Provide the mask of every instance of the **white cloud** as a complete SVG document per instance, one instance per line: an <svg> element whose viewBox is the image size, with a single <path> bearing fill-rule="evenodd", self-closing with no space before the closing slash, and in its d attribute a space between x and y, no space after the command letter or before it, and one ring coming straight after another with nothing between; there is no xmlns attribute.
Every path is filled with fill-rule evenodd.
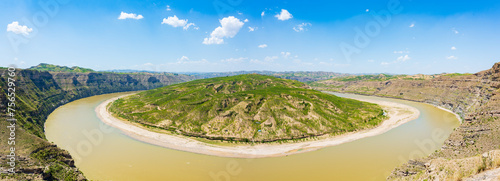
<svg viewBox="0 0 500 181"><path fill-rule="evenodd" d="M409 27L412 28L416 25L413 23L412 24L411 23Z"/></svg>
<svg viewBox="0 0 500 181"><path fill-rule="evenodd" d="M392 53L397 54L401 54L405 53L406 54L410 53L410 51L406 50L402 51L395 51Z"/></svg>
<svg viewBox="0 0 500 181"><path fill-rule="evenodd" d="M284 21L292 18L293 17L292 14L289 13L286 9L282 9L280 13L274 16L277 17L278 20Z"/></svg>
<svg viewBox="0 0 500 181"><path fill-rule="evenodd" d="M281 55L286 59L292 54L289 52L281 52Z"/></svg>
<svg viewBox="0 0 500 181"><path fill-rule="evenodd" d="M257 48L266 48L267 46L267 44L262 44L257 46L259 47Z"/></svg>
<svg viewBox="0 0 500 181"><path fill-rule="evenodd" d="M167 5L166 8L167 11L171 11L171 9L169 5Z"/></svg>
<svg viewBox="0 0 500 181"><path fill-rule="evenodd" d="M265 16L265 11L262 11L261 16L261 17Z"/></svg>
<svg viewBox="0 0 500 181"><path fill-rule="evenodd" d="M455 28L452 28L452 32L456 34L460 34L459 33Z"/></svg>
<svg viewBox="0 0 500 181"><path fill-rule="evenodd" d="M161 24L166 24L170 25L174 27L182 27L186 25L188 20L177 19L179 18L175 15L172 17L164 18Z"/></svg>
<svg viewBox="0 0 500 181"><path fill-rule="evenodd" d="M374 62L374 60L373 59L369 59L368 62Z"/></svg>
<svg viewBox="0 0 500 181"><path fill-rule="evenodd" d="M408 55L406 55L398 57L396 62L404 62L411 59Z"/></svg>
<svg viewBox="0 0 500 181"><path fill-rule="evenodd" d="M198 27L196 27L194 23L187 23L188 21L187 19L183 20L184 19L180 19L175 15L172 17L164 18L161 24L167 24L173 27L183 27L184 30L186 30L191 26L195 27L194 28L194 29L198 29Z"/></svg>
<svg viewBox="0 0 500 181"><path fill-rule="evenodd" d="M137 19L142 19L143 17L142 15L138 15L133 13L126 13L122 11L119 17L117 18L120 19L134 19L139 20Z"/></svg>
<svg viewBox="0 0 500 181"><path fill-rule="evenodd" d="M222 38L214 37L208 37L210 38L205 38L203 42L203 44L209 45L212 44L220 44L224 43L224 40Z"/></svg>
<svg viewBox="0 0 500 181"><path fill-rule="evenodd" d="M187 56L183 56L179 59L177 59L181 62L189 61L189 58Z"/></svg>
<svg viewBox="0 0 500 181"><path fill-rule="evenodd" d="M244 20L245 23L250 21L247 19Z"/></svg>
<svg viewBox="0 0 500 181"><path fill-rule="evenodd" d="M304 23L297 25L294 27L293 28L294 31L299 32L307 31L307 29L308 31L307 26L311 26L311 23Z"/></svg>
<svg viewBox="0 0 500 181"><path fill-rule="evenodd" d="M204 64L211 63L206 60L207 59L202 59L198 61L194 61L190 60L187 56L181 56L183 57L179 58L177 62L171 63L166 63L171 65L178 64Z"/></svg>
<svg viewBox="0 0 500 181"><path fill-rule="evenodd" d="M402 56L397 57L397 58L395 61L391 62L381 62L381 65L387 65L391 64L404 62L411 59L412 58L408 56L410 55L406 55Z"/></svg>
<svg viewBox="0 0 500 181"><path fill-rule="evenodd" d="M248 59L249 58L241 57L239 58L230 58L221 60L221 62L232 63L238 63L243 62L243 61Z"/></svg>
<svg viewBox="0 0 500 181"><path fill-rule="evenodd" d="M445 57L450 60L455 60L459 58L453 55Z"/></svg>
<svg viewBox="0 0 500 181"><path fill-rule="evenodd" d="M451 49L452 50L456 50L456 47L452 46Z"/></svg>
<svg viewBox="0 0 500 181"><path fill-rule="evenodd" d="M196 24L192 23L189 23L187 24L182 28L185 30L189 29L190 26L193 26L193 30L194 29L198 30L200 28L194 25Z"/></svg>
<svg viewBox="0 0 500 181"><path fill-rule="evenodd" d="M273 61L278 59L278 56L267 56L263 59L268 62L273 62Z"/></svg>
<svg viewBox="0 0 500 181"><path fill-rule="evenodd" d="M266 56L263 61L262 61L258 59L252 59L248 62L255 64L258 64L268 66L277 67L281 66L281 64L273 62L279 58L278 56Z"/></svg>
<svg viewBox="0 0 500 181"><path fill-rule="evenodd" d="M24 25L24 26L19 25L19 22L17 21L13 21L12 23L7 25L7 32L10 31L16 34L20 34L29 35L29 33L33 31L33 29L28 27Z"/></svg>
<svg viewBox="0 0 500 181"><path fill-rule="evenodd" d="M257 27L250 27L249 25L248 29L249 27L249 32L252 32L256 30L257 29L259 28Z"/></svg>
<svg viewBox="0 0 500 181"><path fill-rule="evenodd" d="M244 24L243 22L233 16L229 16L219 20L221 26L218 27L211 33L209 38L205 38L203 42L203 44L208 44L206 45L213 44L220 44L224 43L224 38L232 38L237 34Z"/></svg>
<svg viewBox="0 0 500 181"><path fill-rule="evenodd" d="M367 9L364 11L368 12L371 10Z"/></svg>

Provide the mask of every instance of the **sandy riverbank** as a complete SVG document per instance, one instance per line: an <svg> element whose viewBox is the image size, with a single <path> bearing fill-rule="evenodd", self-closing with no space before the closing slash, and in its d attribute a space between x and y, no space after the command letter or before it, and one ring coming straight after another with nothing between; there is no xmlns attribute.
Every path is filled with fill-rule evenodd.
<svg viewBox="0 0 500 181"><path fill-rule="evenodd" d="M385 120L377 127L372 129L349 133L333 137L312 141L308 141L295 143L275 144L257 144L253 146L225 146L213 145L195 140L184 136L164 134L151 131L141 127L137 124L130 122L121 120L112 116L107 110L107 105L117 99L128 95L118 97L107 100L97 106L95 110L100 120L109 125L119 129L128 135L135 139L152 144L168 148L202 154L226 157L249 158L274 157L283 156L316 150L325 147L337 145L363 138L381 134L412 120L416 119L420 113L416 108L407 105L391 102L377 100L357 99L357 100L379 104L388 113L389 119Z"/></svg>

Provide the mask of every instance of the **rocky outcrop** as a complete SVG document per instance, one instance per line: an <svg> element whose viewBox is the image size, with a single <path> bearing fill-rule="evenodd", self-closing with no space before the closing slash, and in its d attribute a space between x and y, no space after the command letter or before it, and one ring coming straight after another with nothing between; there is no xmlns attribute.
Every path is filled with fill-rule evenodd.
<svg viewBox="0 0 500 181"><path fill-rule="evenodd" d="M496 63L492 68L475 74L454 76L444 75L438 75L430 79L415 80L401 79L394 79L383 81L342 81L332 80L320 81L315 84L314 89L371 95L404 99L432 104L446 108L462 116L463 122L459 127L454 130L441 149L427 157L416 161L411 161L395 169L390 177L392 179L412 180L422 173L426 173L429 171L426 167L422 167L420 163L427 163L432 160L441 158L446 159L463 159L475 156L488 151L500 148L500 63ZM464 177L472 173L465 173L460 177ZM419 176L418 179L423 180L428 178Z"/></svg>
<svg viewBox="0 0 500 181"><path fill-rule="evenodd" d="M15 78L16 90L16 116L17 122L16 139L23 140L16 143L16 157L18 161L15 170L16 174L10 174L0 173L0 179L15 180L33 179L38 180L42 179L49 180L85 180L84 176L74 165L74 161L69 153L48 142L45 138L44 131L44 124L47 117L53 110L62 105L74 100L90 96L108 93L151 89L168 85L193 80L192 76L164 73L125 73L89 72L84 73L70 72L52 72L33 70L25 70L17 69ZM7 100L7 69L0 69L0 109L1 119L5 120ZM6 141L0 141L0 155L7 155L3 152L10 147ZM1 140L6 140L9 133L2 131L0 135ZM3 128L8 125L6 121L1 121L0 124ZM7 168L7 165L0 165L2 169Z"/></svg>

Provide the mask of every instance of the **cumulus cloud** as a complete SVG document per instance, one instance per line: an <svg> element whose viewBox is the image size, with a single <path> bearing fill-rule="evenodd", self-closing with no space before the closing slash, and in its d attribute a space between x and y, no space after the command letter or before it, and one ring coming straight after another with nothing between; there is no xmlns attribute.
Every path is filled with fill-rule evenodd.
<svg viewBox="0 0 500 181"><path fill-rule="evenodd" d="M167 11L171 11L171 9L169 5L167 5L166 8Z"/></svg>
<svg viewBox="0 0 500 181"><path fill-rule="evenodd" d="M284 57L282 58L288 59L291 54L290 52L281 52L281 55Z"/></svg>
<svg viewBox="0 0 500 181"><path fill-rule="evenodd" d="M405 56L401 56L397 58L397 62L404 62L411 59L409 56L410 55L403 55Z"/></svg>
<svg viewBox="0 0 500 181"><path fill-rule="evenodd" d="M409 27L412 28L416 25L413 23L412 24L411 23Z"/></svg>
<svg viewBox="0 0 500 181"><path fill-rule="evenodd" d="M308 30L307 27L312 25L310 24L312 23L302 23L298 25L297 25L294 27L293 28L294 31L299 32L307 31Z"/></svg>
<svg viewBox="0 0 500 181"><path fill-rule="evenodd" d="M243 26L245 24L238 19L233 16L229 16L219 20L221 26L218 27L211 33L209 38L205 38L203 42L203 44L208 44L206 45L213 44L220 44L224 43L224 38L233 38L239 31Z"/></svg>
<svg viewBox="0 0 500 181"><path fill-rule="evenodd" d="M262 11L261 16L261 17L265 16L265 11Z"/></svg>
<svg viewBox="0 0 500 181"><path fill-rule="evenodd" d="M452 28L452 32L456 34L459 34L459 30L458 32L455 28Z"/></svg>
<svg viewBox="0 0 500 181"><path fill-rule="evenodd" d="M452 46L451 49L452 50L456 50L456 47Z"/></svg>
<svg viewBox="0 0 500 181"><path fill-rule="evenodd" d="M244 20L245 23L250 21L247 19Z"/></svg>
<svg viewBox="0 0 500 181"><path fill-rule="evenodd" d="M189 29L190 26L193 26L193 29L197 30L200 28L198 27L193 23L189 23L187 24L182 28L185 30Z"/></svg>
<svg viewBox="0 0 500 181"><path fill-rule="evenodd" d="M280 13L274 16L277 18L277 19L283 21L293 18L292 14L289 13L286 9L282 9Z"/></svg>
<svg viewBox="0 0 500 181"><path fill-rule="evenodd" d="M190 26L194 26L194 30L199 28L197 26L196 28L194 23L188 23L188 21L187 19L183 20L184 19L180 19L175 15L172 17L164 18L161 24L165 24L169 25L173 27L183 27L184 30L187 30Z"/></svg>
<svg viewBox="0 0 500 181"><path fill-rule="evenodd" d="M397 58L395 61L391 62L381 62L381 65L387 65L391 64L404 62L411 59L412 58L408 56L410 55L406 55L402 56L397 57Z"/></svg>
<svg viewBox="0 0 500 181"><path fill-rule="evenodd" d="M15 21L7 25L7 32L9 31L14 33L17 34L30 35L28 34L34 30L31 28L29 28L25 25L19 25L19 22L17 21Z"/></svg>
<svg viewBox="0 0 500 181"><path fill-rule="evenodd" d="M117 18L120 19L134 19L139 20L137 19L142 19L143 17L142 15L138 15L133 13L126 13L122 11L119 17Z"/></svg>
<svg viewBox="0 0 500 181"><path fill-rule="evenodd" d="M266 48L267 46L267 44L262 44L257 46L259 47L257 48Z"/></svg>
<svg viewBox="0 0 500 181"><path fill-rule="evenodd" d="M455 60L459 58L453 55L445 57L450 60Z"/></svg>

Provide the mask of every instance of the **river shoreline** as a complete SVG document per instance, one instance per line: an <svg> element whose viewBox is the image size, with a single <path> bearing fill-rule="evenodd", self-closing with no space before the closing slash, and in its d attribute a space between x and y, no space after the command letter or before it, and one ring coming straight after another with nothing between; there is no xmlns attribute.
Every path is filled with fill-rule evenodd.
<svg viewBox="0 0 500 181"><path fill-rule="evenodd" d="M113 116L107 109L107 105L119 98L130 95L130 94L117 97L105 101L96 107L95 111L99 119L105 123L122 131L129 136L137 140L167 148L201 154L224 157L245 158L277 157L317 150L321 148L337 145L368 137L375 136L386 132L418 117L420 113L416 108L406 105L387 101L363 99L357 99L357 100L379 104L387 113L389 118L376 127L371 129L359 131L313 141L307 141L295 143L273 144L259 144L252 146L222 146L210 144L199 141L180 135L173 135L154 132L128 121L124 121Z"/></svg>

